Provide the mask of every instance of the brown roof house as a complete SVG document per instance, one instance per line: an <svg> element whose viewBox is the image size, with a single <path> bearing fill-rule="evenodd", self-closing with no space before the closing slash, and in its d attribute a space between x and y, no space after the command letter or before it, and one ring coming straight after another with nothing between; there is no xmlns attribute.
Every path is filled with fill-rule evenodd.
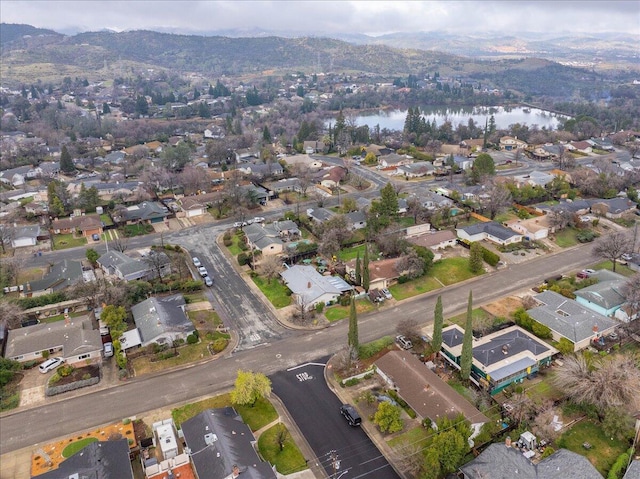
<svg viewBox="0 0 640 479"><path fill-rule="evenodd" d="M398 393L421 418L429 418L434 424L439 419L445 417L452 419L461 414L470 422L473 430L472 437L478 434L483 424L490 421L487 417L420 361L412 354L406 351L391 351L376 361L377 372L391 387L395 388Z"/></svg>
<svg viewBox="0 0 640 479"><path fill-rule="evenodd" d="M53 234L63 234L78 233L85 237L90 237L94 234L102 234L103 230L101 221L98 215L86 216L82 215L68 218L57 219L52 222L51 227Z"/></svg>
<svg viewBox="0 0 640 479"><path fill-rule="evenodd" d="M392 258L376 261L371 261L369 264L370 282L370 290L377 289L381 289L389 287L393 281L397 280L400 275L396 268L396 263L398 262L398 258ZM356 260L351 260L346 263L346 272L355 278L355 272Z"/></svg>

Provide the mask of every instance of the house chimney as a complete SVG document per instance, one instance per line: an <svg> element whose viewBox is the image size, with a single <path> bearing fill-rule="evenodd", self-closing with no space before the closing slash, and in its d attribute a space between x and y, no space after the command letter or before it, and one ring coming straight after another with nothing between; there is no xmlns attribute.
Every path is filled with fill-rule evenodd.
<svg viewBox="0 0 640 479"><path fill-rule="evenodd" d="M307 288L310 289L311 287L312 286L310 280L307 284Z"/></svg>

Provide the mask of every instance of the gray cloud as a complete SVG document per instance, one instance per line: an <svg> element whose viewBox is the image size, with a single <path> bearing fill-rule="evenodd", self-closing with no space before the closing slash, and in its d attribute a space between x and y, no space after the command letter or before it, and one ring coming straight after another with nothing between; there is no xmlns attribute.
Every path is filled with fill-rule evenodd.
<svg viewBox="0 0 640 479"><path fill-rule="evenodd" d="M401 31L445 31L471 34L485 31L511 33L520 31L541 32L591 32L614 31L640 34L640 3L636 1L488 1L295 1L277 0L269 1L157 1L153 0L113 1L23 1L3 0L1 20L10 23L25 23L61 31L94 31L106 28L121 30L146 29L160 29L187 33L234 29L296 32L300 34L330 34L340 32L379 34Z"/></svg>

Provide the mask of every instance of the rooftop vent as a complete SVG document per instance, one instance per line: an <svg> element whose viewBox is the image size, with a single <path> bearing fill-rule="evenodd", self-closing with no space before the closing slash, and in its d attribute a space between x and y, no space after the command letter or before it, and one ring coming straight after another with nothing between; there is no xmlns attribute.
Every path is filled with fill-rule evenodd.
<svg viewBox="0 0 640 479"><path fill-rule="evenodd" d="M209 445L213 445L218 439L216 434L212 433L209 433L204 435L204 439L206 444Z"/></svg>

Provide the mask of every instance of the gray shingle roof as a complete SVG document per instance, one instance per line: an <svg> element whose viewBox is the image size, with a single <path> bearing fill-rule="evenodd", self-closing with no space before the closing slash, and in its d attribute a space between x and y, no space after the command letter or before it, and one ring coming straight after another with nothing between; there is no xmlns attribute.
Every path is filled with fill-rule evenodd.
<svg viewBox="0 0 640 479"><path fill-rule="evenodd" d="M88 445L75 454L61 462L57 469L33 477L33 479L68 479L73 477L103 479L133 479L134 477L129 456L129 447L127 438L118 440L93 442Z"/></svg>
<svg viewBox="0 0 640 479"><path fill-rule="evenodd" d="M48 273L40 280L29 282L30 290L34 292L50 289L57 291L77 283L83 280L82 270L82 266L80 261L65 259L53 265Z"/></svg>
<svg viewBox="0 0 640 479"><path fill-rule="evenodd" d="M184 311L185 302L184 297L180 294L170 296L164 297L152 297L142 302L135 305L131 308L132 313L136 326L139 330L144 345L154 341L160 336L165 334L185 336L196 330Z"/></svg>
<svg viewBox="0 0 640 479"><path fill-rule="evenodd" d="M268 463L260 460L252 444L256 440L250 429L242 420L233 408L209 409L183 422L181 426L187 446L191 451L191 457L198 477L210 479L221 479L230 477L234 465L238 466L241 472L240 477L250 479L276 479L276 474Z"/></svg>
<svg viewBox="0 0 640 479"><path fill-rule="evenodd" d="M335 286L325 277L319 274L314 267L310 266L296 265L280 273L289 288L293 293L300 296L306 304L311 304L318 298L325 294L340 294L340 290Z"/></svg>
<svg viewBox="0 0 640 479"><path fill-rule="evenodd" d="M460 468L464 475L465 479L512 479L516 478L523 479L603 479L600 474L586 458L576 453L563 449L542 460L539 464L535 465L525 458L521 452L512 447L508 447L503 444L496 443L490 445L475 459Z"/></svg>
<svg viewBox="0 0 640 479"><path fill-rule="evenodd" d="M335 213L331 211L324 208L314 208L312 209L308 209L307 212L308 216L309 216L317 221L323 222L333 217Z"/></svg>
<svg viewBox="0 0 640 479"><path fill-rule="evenodd" d="M607 310L617 306L621 306L626 300L622 292L627 279L621 275L607 271L602 270L595 273L592 277L598 278L599 282L595 284L575 291L576 296L602 307Z"/></svg>
<svg viewBox="0 0 640 479"><path fill-rule="evenodd" d="M520 234L493 221L489 222L484 222L473 224L462 228L461 229L471 236L478 234L483 232L502 240L506 240L515 236L521 236Z"/></svg>
<svg viewBox="0 0 640 479"><path fill-rule="evenodd" d="M91 321L87 316L80 318L72 318L70 322L61 321L50 323L44 323L8 331L8 338L5 357L12 358L40 351L62 347L62 356L66 358L76 355L102 350L102 344L99 331L93 328Z"/></svg>
<svg viewBox="0 0 640 479"><path fill-rule="evenodd" d="M125 277L132 275L142 277L146 272L150 270L150 266L146 263L140 260L131 258L123 253L118 251L112 250L101 256L97 261L100 265L107 269L120 272Z"/></svg>
<svg viewBox="0 0 640 479"><path fill-rule="evenodd" d="M149 220L166 217L169 213L168 209L158 202L144 202L137 205L135 205L126 209L123 216L127 221L142 220Z"/></svg>
<svg viewBox="0 0 640 479"><path fill-rule="evenodd" d="M636 460L632 461L623 478L624 479L640 479L640 460Z"/></svg>
<svg viewBox="0 0 640 479"><path fill-rule="evenodd" d="M544 291L533 298L543 304L527 311L532 318L575 343L588 339L594 334L593 327L597 327L599 332L605 331L615 326L616 322L583 306L576 302L552 291Z"/></svg>

